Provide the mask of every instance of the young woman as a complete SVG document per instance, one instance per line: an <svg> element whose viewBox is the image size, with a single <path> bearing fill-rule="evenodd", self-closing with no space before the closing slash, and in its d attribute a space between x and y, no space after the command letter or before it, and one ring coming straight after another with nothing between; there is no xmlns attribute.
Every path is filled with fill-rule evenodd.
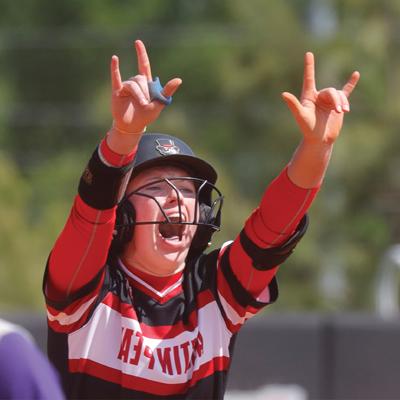
<svg viewBox="0 0 400 400"><path fill-rule="evenodd" d="M211 165L194 155L189 146L176 137L155 133L144 133L147 126L156 119L182 82L177 78L170 80L163 89L152 77L150 65L143 42L135 41L139 74L123 82L119 70L118 57L112 56L111 66L113 126L93 154L83 174L70 216L49 257L44 283L49 329L48 344L49 356L62 375L67 396L74 398L189 398L214 399L223 398L236 334L245 321L277 298L276 270L291 253L307 228L306 212L321 185L330 157L333 145L341 130L344 113L349 111L348 98L360 76L355 71L341 90L330 88L316 91L313 54L306 52L303 89L300 101L291 93L282 93L302 132L302 140L291 161L268 187L259 205L250 216L236 239L209 253L204 252L214 231L220 228L222 196L216 186L217 174Z"/></svg>

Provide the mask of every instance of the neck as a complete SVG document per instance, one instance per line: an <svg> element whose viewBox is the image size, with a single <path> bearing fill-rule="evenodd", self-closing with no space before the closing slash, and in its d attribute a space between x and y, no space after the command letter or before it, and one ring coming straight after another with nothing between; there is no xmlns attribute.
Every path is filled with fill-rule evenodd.
<svg viewBox="0 0 400 400"><path fill-rule="evenodd" d="M133 257L129 257L128 255L122 255L121 259L124 265L132 272L138 270L150 275L158 277L167 277L175 274L182 271L185 267L185 263L176 266L172 264L170 267L160 268L156 269L148 266L141 263Z"/></svg>

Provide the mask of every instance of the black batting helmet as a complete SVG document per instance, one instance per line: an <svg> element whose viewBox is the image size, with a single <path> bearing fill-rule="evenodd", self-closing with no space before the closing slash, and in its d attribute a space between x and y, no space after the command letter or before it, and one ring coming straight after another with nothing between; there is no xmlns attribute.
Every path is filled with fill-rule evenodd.
<svg viewBox="0 0 400 400"><path fill-rule="evenodd" d="M154 133L148 133L143 135L139 143L138 149L134 163L132 177L144 170L154 166L167 165L176 165L187 170L195 177L203 179L215 185L217 178L217 174L214 168L207 162L197 157L189 146L184 142L178 138L166 134Z"/></svg>

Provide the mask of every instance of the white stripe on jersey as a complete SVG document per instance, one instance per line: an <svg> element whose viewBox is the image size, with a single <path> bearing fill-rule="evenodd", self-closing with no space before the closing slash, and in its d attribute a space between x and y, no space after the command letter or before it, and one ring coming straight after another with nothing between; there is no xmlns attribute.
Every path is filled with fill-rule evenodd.
<svg viewBox="0 0 400 400"><path fill-rule="evenodd" d="M84 303L73 313L69 315L63 312L57 313L59 314L53 315L51 314L47 308L47 314L49 321L56 321L61 325L67 325L72 324L78 321L83 315L91 305L94 301L96 299L97 295L96 295Z"/></svg>
<svg viewBox="0 0 400 400"><path fill-rule="evenodd" d="M270 293L270 291L269 284L259 295L256 299L258 302L269 303L271 298Z"/></svg>
<svg viewBox="0 0 400 400"><path fill-rule="evenodd" d="M248 312L247 311L243 317L239 315L236 311L226 300L218 290L218 295L221 302L221 304L226 314L226 315L233 325L238 325L238 324L242 325L248 319L254 316L255 314Z"/></svg>
<svg viewBox="0 0 400 400"><path fill-rule="evenodd" d="M255 314L247 312L242 318L236 311L222 295L218 290L218 296L221 302L221 304L225 311L226 315L233 325L244 324L246 320L254 316ZM269 287L267 286L265 290L259 295L262 300L256 300L260 301L264 301L264 298L269 298ZM226 241L221 247L219 254L219 260L222 255L226 247L234 241ZM220 268L219 261L217 268Z"/></svg>
<svg viewBox="0 0 400 400"><path fill-rule="evenodd" d="M70 334L68 338L69 350L69 359L88 359L100 364L114 369L128 375L139 377L162 383L171 384L185 383L190 379L194 371L198 370L201 366L216 357L229 357L229 345L232 334L228 330L216 302L214 300L198 310L198 326L192 331L185 331L172 338L166 339L156 339L143 336L143 348L147 346L151 349L155 357L154 368L150 370L149 365L150 358L142 354L137 365L122 361L118 357L121 347L123 333L127 328L141 333L140 325L138 321L123 316L117 311L102 303L98 305L90 321L78 330ZM194 364L185 373L184 357L182 351L182 345L189 343L197 339L200 333L204 343L201 356L196 356ZM176 349L181 352L178 362L181 366L181 373L178 373L174 352L170 351L172 374L164 373L157 355L157 349L164 351L165 348ZM131 351L138 342L137 336L132 334L132 340L129 347Z"/></svg>
<svg viewBox="0 0 400 400"><path fill-rule="evenodd" d="M119 264L125 273L127 275L131 278L157 295L158 297L162 298L166 296L166 295L170 293L182 284L183 279L183 275L180 277L178 281L171 286L165 289L165 290L161 292L157 290L146 282L134 274L125 266L121 260L119 260Z"/></svg>

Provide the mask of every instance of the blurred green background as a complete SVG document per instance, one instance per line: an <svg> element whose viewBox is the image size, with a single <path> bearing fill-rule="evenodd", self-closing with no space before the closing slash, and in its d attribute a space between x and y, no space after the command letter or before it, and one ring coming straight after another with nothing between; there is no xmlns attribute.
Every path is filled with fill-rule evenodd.
<svg viewBox="0 0 400 400"><path fill-rule="evenodd" d="M387 247L400 241L400 161L398 154L400 139L398 132L400 100L400 2L396 0L162 0L57 0L0 0L0 307L5 310L42 308L41 281L48 254L68 215L80 175L90 154L111 123L109 69L111 54L119 55L123 79L137 74L133 40L140 37L147 45L154 75L160 75L162 82L179 75L184 84L175 96L173 105L164 111L157 123L148 129L172 133L188 141L199 155L211 161L220 172L219 187L226 196L222 232L215 236L215 245L234 237L270 182L288 162L300 139L300 133L280 95L283 90L299 94L301 89L304 51L315 52L317 87L341 87L354 69L361 71L361 80L351 99L352 112L346 117L342 135L336 146L326 181L310 213L311 221L308 233L292 257L279 271L280 299L272 311L341 311L348 310L371 311L378 263Z"/></svg>

